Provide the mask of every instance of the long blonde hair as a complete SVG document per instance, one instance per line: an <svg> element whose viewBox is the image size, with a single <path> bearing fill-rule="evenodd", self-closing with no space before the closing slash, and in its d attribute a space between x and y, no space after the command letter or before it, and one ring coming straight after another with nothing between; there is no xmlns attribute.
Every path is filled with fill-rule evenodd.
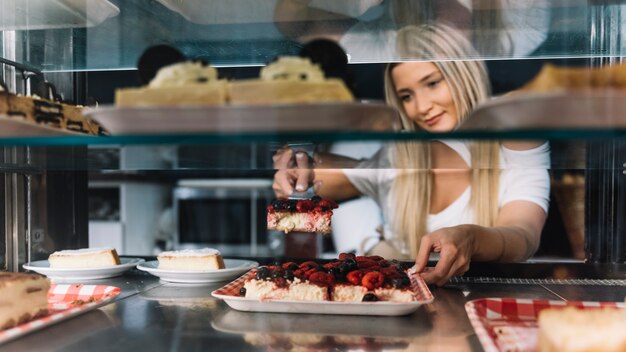
<svg viewBox="0 0 626 352"><path fill-rule="evenodd" d="M429 60L442 59L447 60L433 62L441 72L451 92L460 123L464 121L474 108L490 96L490 88L486 68L482 61L467 59L479 57L468 41L453 28L442 24L409 26L398 31L397 46L400 57L407 60L425 59ZM433 179L431 170L432 164L430 142L409 141L393 144L393 163L398 172L392 188L395 209L393 222L394 232L400 235L409 247L412 255L416 256L421 238L426 231L427 216L429 213ZM470 205L474 212L476 225L492 226L498 213L499 165L499 142L470 142L469 147L471 158L471 190ZM385 73L385 93L388 104L397 108L400 113L403 131L415 131L419 129L418 125L407 116L397 95L391 75L391 70L398 64L388 64Z"/></svg>

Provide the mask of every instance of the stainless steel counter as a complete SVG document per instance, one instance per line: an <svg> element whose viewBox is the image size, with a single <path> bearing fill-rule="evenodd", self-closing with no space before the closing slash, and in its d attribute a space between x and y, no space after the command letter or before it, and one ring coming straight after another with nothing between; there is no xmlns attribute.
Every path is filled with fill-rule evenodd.
<svg viewBox="0 0 626 352"><path fill-rule="evenodd" d="M195 286L163 283L138 271L132 271L128 275L108 280L98 280L98 284L114 285L122 288L122 294L111 304L0 346L0 352L9 351L197 351L295 350L303 346L314 346L319 351L370 350L441 350L480 351L481 347L464 310L464 305L467 300L488 297L507 297L545 299L624 301L626 286L585 286L563 285L485 283L455 283L442 288L431 288L435 298L433 303L422 307L414 314L402 317L372 317L238 312L230 308L223 302L210 297L211 291L223 285Z"/></svg>

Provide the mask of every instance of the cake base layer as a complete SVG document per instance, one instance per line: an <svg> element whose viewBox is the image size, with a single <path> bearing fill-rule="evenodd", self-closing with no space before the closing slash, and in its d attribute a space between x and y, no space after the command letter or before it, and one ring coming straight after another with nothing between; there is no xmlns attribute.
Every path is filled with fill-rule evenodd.
<svg viewBox="0 0 626 352"><path fill-rule="evenodd" d="M226 104L227 98L227 85L225 81L215 81L215 82L195 84L190 84L182 86L169 87L143 88L126 88L116 90L115 103L117 107L144 107L167 106L217 106Z"/></svg>
<svg viewBox="0 0 626 352"><path fill-rule="evenodd" d="M68 250L55 252L49 256L50 268L87 268L106 267L118 265L120 264L120 259L115 249L104 248L106 249L90 249Z"/></svg>
<svg viewBox="0 0 626 352"><path fill-rule="evenodd" d="M271 281L259 280L254 279L247 282L243 285L246 291L245 297L259 299L260 301L271 300L291 300L314 301L325 301L329 300L329 296L327 287L311 284L307 282L302 282L300 279L296 278L287 286L282 287Z"/></svg>
<svg viewBox="0 0 626 352"><path fill-rule="evenodd" d="M49 280L41 276L33 274L18 273L0 272L0 330L12 327L26 322L40 316L47 314L48 310L48 304L47 297L50 286Z"/></svg>
<svg viewBox="0 0 626 352"><path fill-rule="evenodd" d="M159 255L158 258L159 264L158 268L166 270L185 270L202 271L223 269L225 266L221 255L188 256L168 256Z"/></svg>
<svg viewBox="0 0 626 352"><path fill-rule="evenodd" d="M288 233L293 231L300 232L317 232L327 234L331 232L331 220L332 212L329 211L325 212L291 212L276 211L267 213L267 228L271 230L283 231L283 232Z"/></svg>
<svg viewBox="0 0 626 352"><path fill-rule="evenodd" d="M328 79L323 82L291 81L281 81L243 80L230 83L229 88L230 103L233 105L239 105L304 103L337 102L348 102L353 101L353 96L342 81L337 79Z"/></svg>

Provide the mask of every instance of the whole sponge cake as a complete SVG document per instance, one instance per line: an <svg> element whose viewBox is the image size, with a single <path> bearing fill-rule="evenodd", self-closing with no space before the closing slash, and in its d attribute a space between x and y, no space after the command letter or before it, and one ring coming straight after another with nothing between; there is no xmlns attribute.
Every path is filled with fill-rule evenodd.
<svg viewBox="0 0 626 352"><path fill-rule="evenodd" d="M327 234L331 232L331 218L333 214L332 210L338 207L336 202L329 200L324 200L316 196L309 200L287 200L279 199L272 202L267 209L267 228L271 230L278 230L287 233L292 231L303 232L318 232L323 234Z"/></svg>
<svg viewBox="0 0 626 352"><path fill-rule="evenodd" d="M204 248L202 249L184 250L163 252L159 254L157 258L159 263L158 268L168 270L180 270L201 271L222 269L225 268L223 258L218 250L210 248Z"/></svg>
<svg viewBox="0 0 626 352"><path fill-rule="evenodd" d="M115 104L120 107L179 106L183 105L194 106L212 106L225 104L227 99L227 90L226 81L218 79L217 71L215 68L199 62L184 62L170 65L159 70L156 76L147 87L135 88L125 88L116 90Z"/></svg>
<svg viewBox="0 0 626 352"><path fill-rule="evenodd" d="M626 308L613 308L583 309L572 307L565 308L550 308L542 310L539 314L539 342L538 351L543 352L563 351L574 352L591 352L598 351L611 352L626 351Z"/></svg>
<svg viewBox="0 0 626 352"><path fill-rule="evenodd" d="M89 248L73 250L64 250L55 252L50 255L48 259L51 268L89 268L108 267L118 265L120 264L120 259L115 249L106 247L107 248Z"/></svg>
<svg viewBox="0 0 626 352"><path fill-rule="evenodd" d="M0 330L12 327L28 321L40 316L46 315L48 311L48 304L47 297L50 284L47 279L39 275L22 273L0 272Z"/></svg>
<svg viewBox="0 0 626 352"><path fill-rule="evenodd" d="M357 256L347 253L341 253L338 259L321 265L311 260L300 264L289 262L273 266L259 267L256 271L254 276L246 281L240 293L247 298L255 298L262 301L271 300L333 301L351 302L374 301L409 302L418 300L417 292L412 288L411 280L401 265L378 256Z"/></svg>

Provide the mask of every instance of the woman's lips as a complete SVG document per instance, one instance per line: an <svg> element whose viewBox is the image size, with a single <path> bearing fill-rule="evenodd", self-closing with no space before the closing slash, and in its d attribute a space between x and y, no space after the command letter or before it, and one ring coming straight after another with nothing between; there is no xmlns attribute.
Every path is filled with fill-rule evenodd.
<svg viewBox="0 0 626 352"><path fill-rule="evenodd" d="M443 112L439 114L424 121L425 124L429 126L432 126L438 123L441 119L444 114Z"/></svg>

